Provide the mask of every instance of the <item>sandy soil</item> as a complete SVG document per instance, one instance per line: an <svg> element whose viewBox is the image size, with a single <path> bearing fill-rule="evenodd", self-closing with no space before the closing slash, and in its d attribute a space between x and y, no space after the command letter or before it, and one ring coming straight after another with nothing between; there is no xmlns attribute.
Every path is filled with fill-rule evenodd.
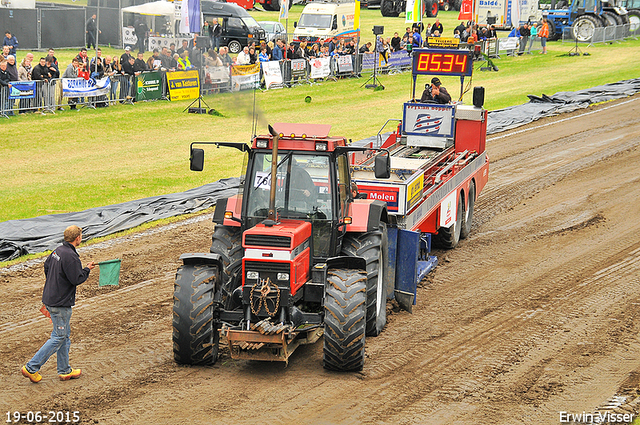
<svg viewBox="0 0 640 425"><path fill-rule="evenodd" d="M122 258L121 286L98 288L96 272L80 288L72 319L71 365L84 369L82 379L66 382L57 380L54 357L42 369L43 381L34 386L18 371L48 337L51 324L38 312L44 276L40 260L0 270L0 291L4 296L0 313L0 413L36 411L80 411L81 423L120 424L230 423L247 424L559 424L561 412L635 412L640 374L640 162L640 95L568 115L539 121L524 128L490 137L487 147L491 162L490 181L477 202L473 233L453 251L437 252L441 265L420 285L415 313L394 312L382 336L367 339L365 370L354 375L325 372L321 364L322 342L299 348L288 365L231 360L225 353L214 367L181 367L173 362L171 335L173 278L182 252L208 252L212 230L211 217L201 217L80 250L83 261ZM622 393L626 400L611 398Z"/></svg>

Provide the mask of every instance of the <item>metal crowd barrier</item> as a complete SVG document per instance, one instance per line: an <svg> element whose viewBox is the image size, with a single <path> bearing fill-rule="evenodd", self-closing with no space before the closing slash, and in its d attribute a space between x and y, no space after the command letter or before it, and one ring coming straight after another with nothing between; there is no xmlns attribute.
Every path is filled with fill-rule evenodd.
<svg viewBox="0 0 640 425"><path fill-rule="evenodd" d="M627 38L634 37L638 37L640 34L640 27L632 29L631 24L626 24L622 25L599 27L595 28L592 38L589 40L582 41L578 40L578 42L591 44L600 43L607 43L617 41L621 41ZM563 29L562 42L568 42L575 43L575 40L573 36L573 32L571 27L564 27Z"/></svg>

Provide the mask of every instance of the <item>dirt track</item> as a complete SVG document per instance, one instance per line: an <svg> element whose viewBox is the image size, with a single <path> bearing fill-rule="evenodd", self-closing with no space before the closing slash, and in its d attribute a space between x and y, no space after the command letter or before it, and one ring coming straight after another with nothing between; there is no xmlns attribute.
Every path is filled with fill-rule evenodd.
<svg viewBox="0 0 640 425"><path fill-rule="evenodd" d="M0 414L10 411L79 411L83 423L117 424L130 423L352 424L357 423L404 424L492 423L559 424L561 412L593 412L615 394L624 393L630 397L616 412L634 411L640 370L640 95L567 116L536 122L530 128L492 136L486 146L491 160L490 181L477 202L473 234L453 251L437 253L441 264L421 285L414 314L394 312L382 336L367 339L365 370L357 375L325 372L321 363L322 342L299 348L289 365L233 361L225 354L214 367L180 367L173 362L171 332L173 278L180 253L208 251L212 226L208 216L81 250L83 261L123 258L120 287L97 288L97 272L80 288L72 319L71 365L83 368L83 378L63 383L57 380L54 357L42 369L44 380L36 386L21 376L18 370L49 336L50 324L38 311L44 275L39 261L19 270L0 270L0 292L4 295L0 316Z"/></svg>

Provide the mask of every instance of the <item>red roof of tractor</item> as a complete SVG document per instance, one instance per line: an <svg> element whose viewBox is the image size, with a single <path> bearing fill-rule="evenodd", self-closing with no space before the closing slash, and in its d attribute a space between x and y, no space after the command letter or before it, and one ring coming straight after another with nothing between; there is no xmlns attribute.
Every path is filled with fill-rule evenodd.
<svg viewBox="0 0 640 425"><path fill-rule="evenodd" d="M280 123L275 123L273 126L274 130L280 135L278 146L279 150L319 151L332 151L338 146L346 146L346 139L341 137L327 137L332 125L320 124ZM261 135L256 137L252 145L252 149L271 149L273 137L270 135ZM257 146L260 141L267 141L267 145ZM318 148L318 144L323 145L327 145L325 149Z"/></svg>

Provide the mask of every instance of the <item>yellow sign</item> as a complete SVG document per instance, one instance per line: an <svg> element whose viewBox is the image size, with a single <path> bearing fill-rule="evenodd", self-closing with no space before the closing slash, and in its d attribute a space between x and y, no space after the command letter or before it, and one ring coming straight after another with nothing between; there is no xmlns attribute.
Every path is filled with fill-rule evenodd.
<svg viewBox="0 0 640 425"><path fill-rule="evenodd" d="M420 174L413 182L409 183L407 190L407 210L408 210L415 205L422 198L422 194L424 185L424 175Z"/></svg>
<svg viewBox="0 0 640 425"><path fill-rule="evenodd" d="M172 101L176 100L197 99L199 95L199 74L197 70L191 70L187 71L182 71L168 72L166 73L169 90L169 94Z"/></svg>
<svg viewBox="0 0 640 425"><path fill-rule="evenodd" d="M429 47L455 48L459 47L460 39L456 38L432 37L427 37L427 43Z"/></svg>

